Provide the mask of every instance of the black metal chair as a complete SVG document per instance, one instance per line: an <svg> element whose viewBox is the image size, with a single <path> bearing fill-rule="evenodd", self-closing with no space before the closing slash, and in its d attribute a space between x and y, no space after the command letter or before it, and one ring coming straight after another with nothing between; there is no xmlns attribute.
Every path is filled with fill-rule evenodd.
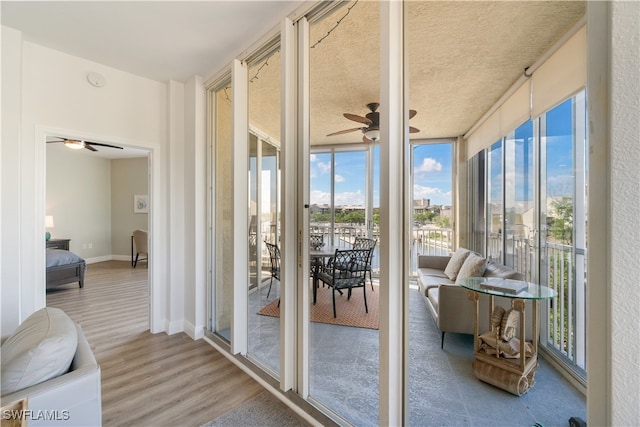
<svg viewBox="0 0 640 427"><path fill-rule="evenodd" d="M272 284L274 278L280 281L280 251L277 245L270 243L265 241L265 243L269 252L270 260L270 271L271 275L269 288L267 296L268 299L271 289Z"/></svg>
<svg viewBox="0 0 640 427"><path fill-rule="evenodd" d="M357 288L363 288L363 293L366 313L368 313L368 307L366 297L366 266L372 249L355 249L343 250L337 249L330 263L320 269L318 273L318 279L332 288L333 308L334 319L337 317L335 294L343 289L348 289L348 299L350 298L352 289Z"/></svg>
<svg viewBox="0 0 640 427"><path fill-rule="evenodd" d="M361 237L356 237L353 245L353 249L371 249L370 256L367 262L367 273L368 273L372 291L374 290L372 278L372 261L373 251L377 243L377 241L373 239Z"/></svg>
<svg viewBox="0 0 640 427"><path fill-rule="evenodd" d="M321 234L311 234L309 238L309 246L314 249L318 249L324 246L325 244L324 240L324 236Z"/></svg>

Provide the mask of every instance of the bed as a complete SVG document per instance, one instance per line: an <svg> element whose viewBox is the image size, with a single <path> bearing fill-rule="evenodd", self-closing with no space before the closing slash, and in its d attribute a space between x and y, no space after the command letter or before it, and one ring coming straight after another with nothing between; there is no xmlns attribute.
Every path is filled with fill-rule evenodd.
<svg viewBox="0 0 640 427"><path fill-rule="evenodd" d="M84 285L84 279L86 268L85 260L74 253L67 250L47 248L46 253L46 287L47 289L70 283L78 282L81 289Z"/></svg>

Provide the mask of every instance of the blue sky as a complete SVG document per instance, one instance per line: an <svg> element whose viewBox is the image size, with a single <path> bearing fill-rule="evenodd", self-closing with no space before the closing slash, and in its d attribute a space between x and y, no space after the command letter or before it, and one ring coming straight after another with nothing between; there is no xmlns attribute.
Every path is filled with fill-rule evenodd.
<svg viewBox="0 0 640 427"><path fill-rule="evenodd" d="M546 113L546 133L545 140L547 153L546 162L547 194L551 197L573 195L573 141L572 100L570 99ZM452 143L413 145L413 200L429 199L432 205L451 205L452 185ZM364 151L335 153L335 205L365 206L365 191L366 155ZM532 201L534 196L533 175L532 122L528 122L515 131L516 146L514 163L510 172L515 183L515 201ZM331 187L331 155L327 153L312 154L310 161L310 204L329 204ZM491 165L492 187L491 197L495 200L501 200L502 184L501 152L494 151L495 158ZM374 207L379 207L379 145L374 150Z"/></svg>
<svg viewBox="0 0 640 427"><path fill-rule="evenodd" d="M452 148L451 144L430 144L415 147L414 152L414 198L419 199L423 198L430 199L432 204L443 205L451 205L452 170L451 166ZM366 152L337 152L335 156L335 205L359 205L364 206L365 199L366 171ZM327 154L312 154L310 161L310 204L330 204L331 155ZM374 151L374 207L379 207L379 146L375 146Z"/></svg>

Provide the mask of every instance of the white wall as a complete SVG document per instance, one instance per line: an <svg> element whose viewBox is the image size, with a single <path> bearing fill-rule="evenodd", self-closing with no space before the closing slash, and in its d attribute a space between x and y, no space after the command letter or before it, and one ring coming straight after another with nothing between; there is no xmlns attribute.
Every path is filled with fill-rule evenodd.
<svg viewBox="0 0 640 427"><path fill-rule="evenodd" d="M103 158L87 156L67 148L62 144L48 144L46 152L46 199L45 214L53 216L55 228L48 230L53 238L63 238L70 239L70 250L88 261L92 258L109 259L112 252L111 241L111 229L112 225L111 214L111 161Z"/></svg>
<svg viewBox="0 0 640 427"><path fill-rule="evenodd" d="M185 86L185 147L184 168L185 172L184 191L185 206L189 207L185 213L185 322L184 329L190 336L199 338L203 336L206 325L206 304L200 303L206 300L207 272L206 256L207 252L206 243L206 197L207 167L206 158L207 154L206 143L206 92L202 79L196 76L188 81Z"/></svg>
<svg viewBox="0 0 640 427"><path fill-rule="evenodd" d="M2 313L1 332L2 336L11 332L16 326L19 319L23 318L21 299L24 292L19 285L21 281L21 256L20 252L21 231L21 199L22 189L20 177L20 134L21 88L22 37L20 32L3 26L1 36L1 83L2 97L1 112L2 124L1 129L0 172L2 186L1 191L0 218L1 224L0 233L1 315ZM45 226L43 220L40 225Z"/></svg>
<svg viewBox="0 0 640 427"><path fill-rule="evenodd" d="M152 272L152 297L154 302L151 323L152 332L164 330L166 290L169 259L166 252L169 230L166 212L169 201L165 190L168 183L166 168L167 146L167 122L169 118L167 85L23 41L20 32L2 26L2 208L2 258L1 263L2 335L7 335L32 312L45 305L44 242L44 226L46 187L45 169L46 165L45 137L47 133L122 144L150 150L152 175L157 182L152 183L150 194L152 200L151 227L156 234L151 247L157 267ZM91 71L105 75L106 85L100 89L87 84L86 74Z"/></svg>
<svg viewBox="0 0 640 427"><path fill-rule="evenodd" d="M640 254L640 172L640 74L640 2L628 2L611 2L612 32L610 43L610 130L609 141L611 145L610 158L611 203L609 213L611 220L610 253L611 283L611 333L610 340L612 397L610 425L640 425L640 264L637 259Z"/></svg>
<svg viewBox="0 0 640 427"><path fill-rule="evenodd" d="M133 206L133 196L148 194L149 189L148 180L148 158L143 158L116 159L111 161L111 191L112 195L111 212L111 253L115 259L129 259L131 251L131 244L130 239L133 231L137 229L148 230L148 213L134 213Z"/></svg>

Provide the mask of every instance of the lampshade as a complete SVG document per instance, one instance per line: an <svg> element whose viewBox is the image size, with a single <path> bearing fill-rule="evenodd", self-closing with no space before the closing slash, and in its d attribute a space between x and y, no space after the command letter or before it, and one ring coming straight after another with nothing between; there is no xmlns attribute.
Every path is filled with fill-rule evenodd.
<svg viewBox="0 0 640 427"><path fill-rule="evenodd" d="M367 138L373 141L377 141L378 140L380 136L380 132L379 129L375 128L374 128L366 131L364 134Z"/></svg>
<svg viewBox="0 0 640 427"><path fill-rule="evenodd" d="M54 223L53 216L45 216L45 228L52 228L54 227Z"/></svg>
<svg viewBox="0 0 640 427"><path fill-rule="evenodd" d="M85 147L85 145L84 141L76 140L65 140L65 142L64 143L66 147L74 149L81 149Z"/></svg>

